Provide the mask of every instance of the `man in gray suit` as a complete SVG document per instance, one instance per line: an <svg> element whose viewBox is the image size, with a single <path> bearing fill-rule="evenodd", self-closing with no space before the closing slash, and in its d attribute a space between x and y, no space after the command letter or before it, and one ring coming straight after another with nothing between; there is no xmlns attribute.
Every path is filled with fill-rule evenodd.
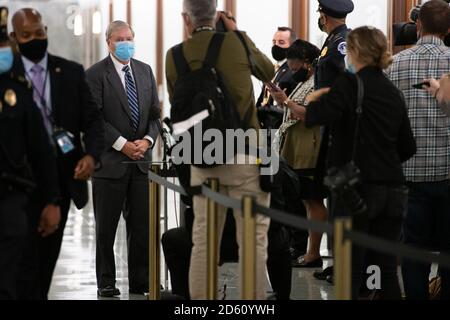
<svg viewBox="0 0 450 320"><path fill-rule="evenodd" d="M113 21L105 34L110 53L107 58L91 67L87 72L87 78L93 94L103 113L106 123L106 149L101 157L101 166L93 176L93 195L96 224L96 266L98 295L104 297L120 296L120 292L115 286L114 240L122 210L126 221L128 252L129 293L142 294L148 291L148 223L148 189L147 172L151 155L150 151L159 135L160 121L159 102L155 80L151 67L132 58L134 51L134 32L127 23L120 21Z"/></svg>

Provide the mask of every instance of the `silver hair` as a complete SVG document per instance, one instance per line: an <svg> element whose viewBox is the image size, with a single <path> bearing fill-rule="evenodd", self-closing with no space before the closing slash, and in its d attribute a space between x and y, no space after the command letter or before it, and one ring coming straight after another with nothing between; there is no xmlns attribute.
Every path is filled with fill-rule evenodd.
<svg viewBox="0 0 450 320"><path fill-rule="evenodd" d="M114 32L120 29L125 28L129 28L131 31L134 38L135 34L134 31L129 24L123 21L117 20L112 22L111 22L108 27L105 34L106 38L106 40L109 40Z"/></svg>
<svg viewBox="0 0 450 320"><path fill-rule="evenodd" d="M212 23L215 19L217 10L217 0L184 0L184 7L185 13L187 13L191 19L194 25L198 26L202 24Z"/></svg>

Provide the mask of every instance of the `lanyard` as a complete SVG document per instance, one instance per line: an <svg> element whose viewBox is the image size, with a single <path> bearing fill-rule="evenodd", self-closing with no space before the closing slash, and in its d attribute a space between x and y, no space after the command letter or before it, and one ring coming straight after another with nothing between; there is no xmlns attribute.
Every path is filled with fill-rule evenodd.
<svg viewBox="0 0 450 320"><path fill-rule="evenodd" d="M33 89L37 94L40 101L41 105L44 110L45 114L53 125L54 124L53 113L48 106L46 101L45 96L47 86L49 71L47 66L46 74L45 72L44 84L42 92L39 92L39 91L33 82L29 72L26 72L28 78L33 88Z"/></svg>

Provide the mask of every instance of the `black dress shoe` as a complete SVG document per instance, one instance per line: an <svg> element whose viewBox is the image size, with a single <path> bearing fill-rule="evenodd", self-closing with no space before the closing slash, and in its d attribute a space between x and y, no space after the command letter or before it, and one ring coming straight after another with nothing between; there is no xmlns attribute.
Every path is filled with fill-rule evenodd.
<svg viewBox="0 0 450 320"><path fill-rule="evenodd" d="M334 279L333 275L328 275L326 279L327 282L331 284L334 284Z"/></svg>
<svg viewBox="0 0 450 320"><path fill-rule="evenodd" d="M141 295L147 295L149 294L149 290L148 288L142 289L130 288L129 291L130 294ZM164 288L161 284L160 287L161 291L165 290L164 289Z"/></svg>
<svg viewBox="0 0 450 320"><path fill-rule="evenodd" d="M323 261L321 257L318 258L312 261L308 262L305 260L305 256L301 256L294 261L292 261L292 267L297 268L321 268L323 265Z"/></svg>
<svg viewBox="0 0 450 320"><path fill-rule="evenodd" d="M107 286L103 288L98 288L97 294L101 297L111 297L118 296L121 294L119 289L112 286Z"/></svg>
<svg viewBox="0 0 450 320"><path fill-rule="evenodd" d="M321 271L314 272L313 275L316 279L322 280L326 280L328 276L332 275L333 273L333 267L331 266L332 267L327 267L327 268Z"/></svg>
<svg viewBox="0 0 450 320"><path fill-rule="evenodd" d="M296 260L303 255L307 254L305 253L307 252L301 252L296 249L292 248L290 248L289 251L291 258L292 261L295 261Z"/></svg>
<svg viewBox="0 0 450 320"><path fill-rule="evenodd" d="M148 289L146 290L138 290L130 289L129 292L129 294L140 295L148 295Z"/></svg>

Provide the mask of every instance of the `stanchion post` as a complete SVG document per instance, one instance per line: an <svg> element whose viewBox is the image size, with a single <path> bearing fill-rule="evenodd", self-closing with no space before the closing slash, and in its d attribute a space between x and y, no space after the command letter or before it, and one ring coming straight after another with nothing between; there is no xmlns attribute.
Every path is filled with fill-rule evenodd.
<svg viewBox="0 0 450 320"><path fill-rule="evenodd" d="M217 300L218 282L218 221L217 217L218 211L218 206L216 202L208 197L207 202L207 300ZM219 183L218 179L210 179L209 181L211 190L218 193L219 187Z"/></svg>
<svg viewBox="0 0 450 320"><path fill-rule="evenodd" d="M255 215L253 211L254 199L250 196L244 196L242 205L243 221L243 233L242 237L243 241L243 256L241 257L242 261L241 284L242 300L256 300L256 226Z"/></svg>
<svg viewBox="0 0 450 320"><path fill-rule="evenodd" d="M350 231L352 227L352 222L351 218L339 218L335 220L334 235L334 255L335 259L334 270L334 277L336 292L336 300L352 300L352 283L351 279L352 271L352 250L351 248L352 244L350 240L344 238L345 231Z"/></svg>
<svg viewBox="0 0 450 320"><path fill-rule="evenodd" d="M160 267L161 269L160 260L160 218L161 200L160 187L155 181L149 181L149 228L150 226L149 235L149 264L150 268L149 273L149 282L150 286L149 291L149 300L160 300ZM156 174L160 173L160 165L152 165L151 170Z"/></svg>

